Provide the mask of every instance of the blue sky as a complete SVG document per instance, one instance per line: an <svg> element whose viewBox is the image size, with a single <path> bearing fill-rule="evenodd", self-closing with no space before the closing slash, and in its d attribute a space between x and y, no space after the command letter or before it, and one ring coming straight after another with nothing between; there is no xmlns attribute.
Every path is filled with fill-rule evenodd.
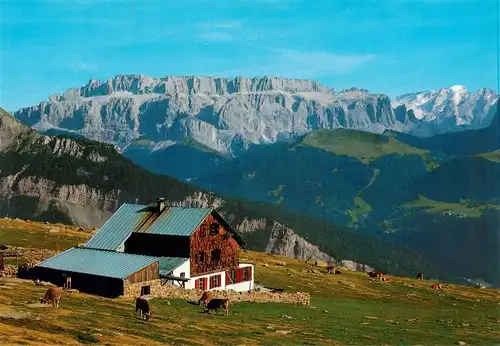
<svg viewBox="0 0 500 346"><path fill-rule="evenodd" d="M394 97L400 94L461 84L472 90L487 86L498 91L497 51L498 47L497 26L499 15L495 0L397 0L329 1L267 0L175 0L120 0L47 0L43 1L3 0L0 5L0 106L9 110L39 103L51 94L83 85L91 78L104 79L120 74L139 73L157 77L169 75L190 75L249 76L272 75L316 80L338 90L355 86Z"/></svg>

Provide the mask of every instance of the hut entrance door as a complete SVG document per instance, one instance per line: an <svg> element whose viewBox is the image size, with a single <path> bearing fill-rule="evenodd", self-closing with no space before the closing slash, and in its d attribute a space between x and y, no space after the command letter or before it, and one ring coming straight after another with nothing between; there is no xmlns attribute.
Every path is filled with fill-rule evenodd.
<svg viewBox="0 0 500 346"><path fill-rule="evenodd" d="M141 296L146 295L150 295L150 291L151 287L149 286L142 286L141 289Z"/></svg>

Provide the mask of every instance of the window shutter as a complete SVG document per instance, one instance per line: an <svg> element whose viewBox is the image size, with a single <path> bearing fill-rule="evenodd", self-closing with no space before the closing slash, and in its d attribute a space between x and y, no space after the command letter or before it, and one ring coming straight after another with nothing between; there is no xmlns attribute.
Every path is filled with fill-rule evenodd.
<svg viewBox="0 0 500 346"><path fill-rule="evenodd" d="M210 289L214 288L215 286L215 276L211 276L210 279L210 281L209 285Z"/></svg>
<svg viewBox="0 0 500 346"><path fill-rule="evenodd" d="M199 289L199 279L196 279L195 282L195 288L198 289Z"/></svg>
<svg viewBox="0 0 500 346"><path fill-rule="evenodd" d="M207 278L203 278L202 281L203 279L203 290L207 290Z"/></svg>
<svg viewBox="0 0 500 346"><path fill-rule="evenodd" d="M236 269L236 283L239 283L243 281L243 268L240 268Z"/></svg>
<svg viewBox="0 0 500 346"><path fill-rule="evenodd" d="M230 271L228 270L225 271L226 279L226 285L230 285L231 284Z"/></svg>
<svg viewBox="0 0 500 346"><path fill-rule="evenodd" d="M220 274L216 276L217 280L217 287L221 287L221 274Z"/></svg>
<svg viewBox="0 0 500 346"><path fill-rule="evenodd" d="M250 265L248 268L248 281L251 281L252 279L252 268Z"/></svg>

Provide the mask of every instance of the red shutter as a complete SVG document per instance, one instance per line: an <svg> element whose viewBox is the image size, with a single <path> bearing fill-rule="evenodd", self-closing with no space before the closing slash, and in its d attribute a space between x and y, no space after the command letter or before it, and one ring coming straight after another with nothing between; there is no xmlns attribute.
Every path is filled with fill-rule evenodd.
<svg viewBox="0 0 500 346"><path fill-rule="evenodd" d="M203 278L202 281L203 279L203 290L207 290L207 278Z"/></svg>
<svg viewBox="0 0 500 346"><path fill-rule="evenodd" d="M243 280L243 268L240 268L236 269L236 283L241 283Z"/></svg>
<svg viewBox="0 0 500 346"><path fill-rule="evenodd" d="M216 276L217 280L217 286L215 287L221 287L221 274L220 274Z"/></svg>
<svg viewBox="0 0 500 346"><path fill-rule="evenodd" d="M210 279L210 283L209 285L210 289L214 288L215 286L215 276L211 276Z"/></svg>
<svg viewBox="0 0 500 346"><path fill-rule="evenodd" d="M199 289L199 279L196 279L195 282L195 288L198 289Z"/></svg>
<svg viewBox="0 0 500 346"><path fill-rule="evenodd" d="M248 281L251 281L252 279L252 267L251 266L247 267L248 269Z"/></svg>
<svg viewBox="0 0 500 346"><path fill-rule="evenodd" d="M226 285L230 285L231 284L230 271L228 270L225 271L226 279Z"/></svg>

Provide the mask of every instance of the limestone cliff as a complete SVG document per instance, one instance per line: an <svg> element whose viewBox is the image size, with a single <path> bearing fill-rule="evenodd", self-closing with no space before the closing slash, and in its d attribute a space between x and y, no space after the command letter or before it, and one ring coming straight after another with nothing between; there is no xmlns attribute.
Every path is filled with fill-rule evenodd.
<svg viewBox="0 0 500 346"><path fill-rule="evenodd" d="M384 95L372 94L364 90L350 90L335 94L333 90L313 81L268 77L253 78L185 77L166 77L158 79L140 75L120 75L105 81L92 80L83 87L69 90L63 94L51 96L48 101L15 112L15 116L24 123L39 129L55 128L75 132L91 139L117 144L122 148L139 137L155 142L178 141L188 137L220 153L237 155L253 144L273 143L279 140L296 137L317 129L342 127L377 132L393 127L395 119L389 98Z"/></svg>

